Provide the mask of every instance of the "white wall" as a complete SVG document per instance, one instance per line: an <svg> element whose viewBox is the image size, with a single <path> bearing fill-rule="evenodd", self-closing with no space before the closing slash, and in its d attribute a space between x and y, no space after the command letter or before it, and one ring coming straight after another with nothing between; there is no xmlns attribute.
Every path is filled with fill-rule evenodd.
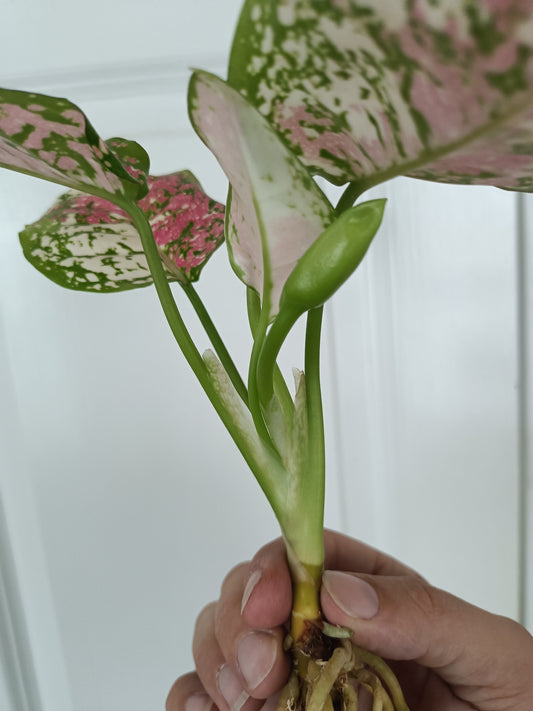
<svg viewBox="0 0 533 711"><path fill-rule="evenodd" d="M191 666L190 642L195 615L214 596L226 570L278 532L257 487L191 375L166 329L152 288L108 297L63 291L37 274L22 258L15 236L23 225L39 217L59 190L55 186L5 172L0 173L0 480L4 519L0 529L0 623L13 632L0 635L0 703L9 698L9 711L131 711L160 707L174 678ZM523 271L532 272L531 256L518 262L517 234L532 232L531 201L526 201L528 222L518 220L517 197L497 190L452 188L401 180L376 191L390 198L384 226L361 270L338 296L327 313L323 366L328 444L327 524L372 542L415 566L433 582L488 608L512 616L519 615L521 580L520 498L531 457L525 448L531 397L529 380L531 295ZM0 84L65 95L81 104L103 137L119 134L139 140L152 156L153 173L189 167L214 197L225 199L225 183L213 160L188 127L184 108L188 65L222 71L239 2L94 3L75 12L66 0L9 3L0 30ZM244 323L244 290L230 272L222 248L205 271L200 290L242 368L250 341ZM287 366L302 364L296 345L285 354Z"/></svg>

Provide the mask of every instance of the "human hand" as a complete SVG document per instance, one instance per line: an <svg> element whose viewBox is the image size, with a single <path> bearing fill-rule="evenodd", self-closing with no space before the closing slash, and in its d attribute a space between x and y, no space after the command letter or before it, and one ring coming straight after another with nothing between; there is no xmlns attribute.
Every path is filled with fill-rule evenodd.
<svg viewBox="0 0 533 711"><path fill-rule="evenodd" d="M332 532L325 532L326 568L321 596L322 609L328 622L352 628L357 644L388 660L398 677L411 711L531 711L533 707L533 637L520 625L506 618L491 614L431 586L409 568L360 542ZM274 711L279 692L289 676L290 662L281 649L291 608L291 584L282 541L278 539L261 549L252 560L233 569L224 580L219 600L205 608L198 617L193 642L193 650L197 672L178 678L167 699L167 711L216 711L213 704L222 711Z"/></svg>

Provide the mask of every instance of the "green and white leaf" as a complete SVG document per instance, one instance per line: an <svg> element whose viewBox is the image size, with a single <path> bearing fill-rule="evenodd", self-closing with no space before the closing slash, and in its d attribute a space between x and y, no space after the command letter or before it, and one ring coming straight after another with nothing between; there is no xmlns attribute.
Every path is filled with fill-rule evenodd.
<svg viewBox="0 0 533 711"><path fill-rule="evenodd" d="M85 115L77 106L66 99L0 88L0 166L54 182L78 190L119 201L135 201L147 194L146 176L148 169L148 155L138 144L120 139L115 139L115 151L101 139Z"/></svg>
<svg viewBox="0 0 533 711"><path fill-rule="evenodd" d="M263 114L312 172L322 175L337 184L355 181L360 190L399 174L451 183L494 185L514 190L533 191L533 0L332 0L246 0L234 39L228 81Z"/></svg>
<svg viewBox="0 0 533 711"><path fill-rule="evenodd" d="M128 214L108 200L76 191L69 191L61 196L41 219L26 227L19 236L26 258L43 274L60 285L71 289L102 293L128 290L149 285L153 281L137 230ZM188 170L168 175L148 178L150 189L148 195L140 201L139 205L151 227L168 275L168 280L195 281L211 255L224 239L224 207L207 196L194 176Z"/></svg>
<svg viewBox="0 0 533 711"><path fill-rule="evenodd" d="M109 293L146 286L152 283L152 279L137 230L129 217L124 211L108 201L75 191L71 191L61 196L51 209L39 220L25 228L20 234L20 240L26 259L45 276L61 286L72 289L100 293Z"/></svg>
<svg viewBox="0 0 533 711"><path fill-rule="evenodd" d="M226 239L233 268L241 279L261 295L262 305L271 320L278 311L280 293L286 280L300 257L333 219L331 206L305 168L279 138L265 119L237 92L221 79L211 74L196 71L192 77L189 90L189 110L192 123L200 137L216 156L230 183L226 220Z"/></svg>

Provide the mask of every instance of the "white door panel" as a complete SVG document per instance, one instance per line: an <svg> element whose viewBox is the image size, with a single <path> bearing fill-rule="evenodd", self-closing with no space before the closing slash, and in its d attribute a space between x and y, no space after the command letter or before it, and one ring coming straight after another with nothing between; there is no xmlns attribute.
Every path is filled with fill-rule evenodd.
<svg viewBox="0 0 533 711"><path fill-rule="evenodd" d="M374 192L390 196L382 231L356 277L333 304L338 339L339 379L347 378L341 399L348 531L371 540L419 568L432 581L489 608L514 616L518 614L518 553L519 549L518 502L519 466L517 446L517 362L515 196L490 188L461 188L402 180ZM495 567L506 582L502 586L492 583Z"/></svg>

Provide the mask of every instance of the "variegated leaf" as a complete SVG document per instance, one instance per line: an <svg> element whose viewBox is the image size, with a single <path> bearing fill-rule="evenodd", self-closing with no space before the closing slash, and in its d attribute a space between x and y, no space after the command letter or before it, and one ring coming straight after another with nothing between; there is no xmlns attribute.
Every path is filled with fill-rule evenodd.
<svg viewBox="0 0 533 711"><path fill-rule="evenodd" d="M156 178L149 177L149 194L139 201L139 205L149 220L155 239L168 271L181 281L197 281L202 269L211 255L224 240L224 231L225 211L224 206L211 198L204 192L200 183L190 171L181 171Z"/></svg>
<svg viewBox="0 0 533 711"><path fill-rule="evenodd" d="M236 33L230 63L229 82L263 113L308 167L337 184L356 180L362 189L399 174L444 182L485 184L523 191L533 191L533 0L319 0L246 0Z"/></svg>
<svg viewBox="0 0 533 711"><path fill-rule="evenodd" d="M227 209L226 236L232 264L239 277L261 295L263 305L271 319L277 314L281 289L299 258L332 220L331 206L294 154L286 148L263 117L234 90L216 76L203 72L194 72L189 91L189 111L193 125L201 138L215 155L226 174L231 186Z"/></svg>
<svg viewBox="0 0 533 711"><path fill-rule="evenodd" d="M74 191L63 194L41 219L25 228L20 237L25 256L35 267L53 281L67 288L103 293L127 290L152 284L152 280L139 235L128 213L105 199ZM150 223L170 280L193 281L198 279L201 270L214 250L222 243L224 236L224 207L207 196L194 176L188 170L164 176L148 178L150 193L138 203Z"/></svg>
<svg viewBox="0 0 533 711"><path fill-rule="evenodd" d="M100 138L82 111L66 99L0 88L0 166L48 180L76 189L112 199L135 201L147 193L146 176L148 169L148 155L138 144L115 138L114 149Z"/></svg>

